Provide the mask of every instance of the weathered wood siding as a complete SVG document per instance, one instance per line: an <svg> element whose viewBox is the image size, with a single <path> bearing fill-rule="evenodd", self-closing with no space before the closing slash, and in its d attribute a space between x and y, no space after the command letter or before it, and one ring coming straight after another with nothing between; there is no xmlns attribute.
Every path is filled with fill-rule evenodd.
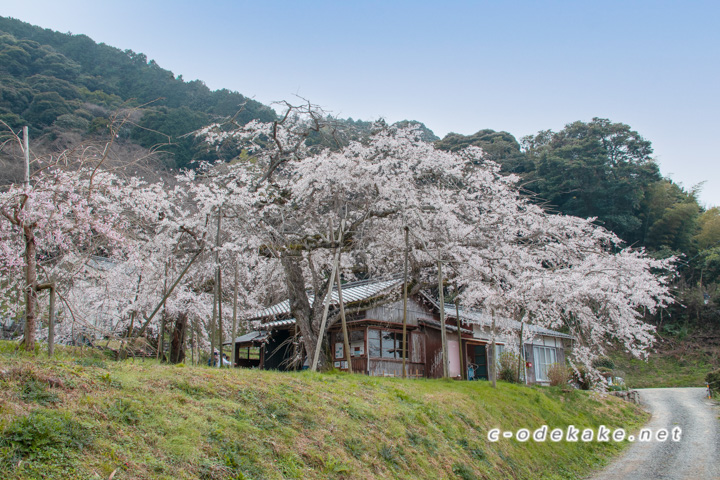
<svg viewBox="0 0 720 480"><path fill-rule="evenodd" d="M403 320L403 301L401 300L388 304L374 307L367 310L364 315L364 318L392 323L402 324ZM418 326L418 318L432 318L432 313L426 308L414 299L409 298L407 312L407 324L411 326Z"/></svg>
<svg viewBox="0 0 720 480"><path fill-rule="evenodd" d="M422 332L415 332L410 332L410 340L409 351L410 349L409 357L411 362L416 363L425 363L425 353L426 349L425 344L425 336Z"/></svg>
<svg viewBox="0 0 720 480"><path fill-rule="evenodd" d="M402 377L402 360L390 359L369 359L369 374L372 376L387 376ZM425 366L421 363L407 362L406 366L408 378L418 378L425 377Z"/></svg>

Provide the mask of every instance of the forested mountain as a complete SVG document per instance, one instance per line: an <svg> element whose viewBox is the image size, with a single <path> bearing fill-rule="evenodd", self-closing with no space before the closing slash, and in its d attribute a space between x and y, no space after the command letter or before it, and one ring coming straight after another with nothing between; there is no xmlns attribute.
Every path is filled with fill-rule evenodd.
<svg viewBox="0 0 720 480"><path fill-rule="evenodd" d="M193 138L181 136L219 119L235 116L235 122L244 123L252 119L272 120L276 114L271 108L227 89L212 91L200 80L186 82L143 54L96 43L87 36L60 33L12 19L0 17L0 119L15 129L30 124L33 136L46 134L59 135L68 130L92 135L106 126L111 115L119 109L142 107L143 113L135 118L133 124L123 129L121 134L146 148L171 143L163 149L171 154L172 166L185 167L194 159L212 160L235 152L211 152Z"/></svg>
<svg viewBox="0 0 720 480"><path fill-rule="evenodd" d="M168 166L180 168L191 166L194 160L228 160L240 153L228 145L219 150L211 149L187 134L211 123L231 119L238 124L244 124L251 120L270 121L276 117L274 110L237 92L224 89L212 91L200 80L186 81L161 67L143 54L96 43L87 36L67 34L37 27L14 19L0 17L0 119L14 129L27 125L31 126L33 136L43 135L58 136L72 132L89 136L105 129L112 114L120 110L139 109L130 119L129 125L119 131L123 137L148 149L161 145ZM370 130L372 122L336 119L339 123L361 134ZM439 139L422 123L405 120L401 124L418 124L428 142ZM323 142L323 136L319 135L315 142Z"/></svg>

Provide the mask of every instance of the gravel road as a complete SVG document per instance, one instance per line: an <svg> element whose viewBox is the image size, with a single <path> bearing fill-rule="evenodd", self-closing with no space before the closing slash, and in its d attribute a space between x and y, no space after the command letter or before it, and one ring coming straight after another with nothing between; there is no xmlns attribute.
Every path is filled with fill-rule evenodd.
<svg viewBox="0 0 720 480"><path fill-rule="evenodd" d="M718 420L719 410L711 401L705 398L705 388L657 388L639 390L643 406L652 413L652 418L644 428L650 429L654 434L661 429L667 429L670 433L674 427L680 427L682 431L680 441L676 442L670 438L664 442L655 441L633 443L622 457L618 459L597 475L593 476L590 480L653 480L657 479L680 480L720 479L720 424Z"/></svg>

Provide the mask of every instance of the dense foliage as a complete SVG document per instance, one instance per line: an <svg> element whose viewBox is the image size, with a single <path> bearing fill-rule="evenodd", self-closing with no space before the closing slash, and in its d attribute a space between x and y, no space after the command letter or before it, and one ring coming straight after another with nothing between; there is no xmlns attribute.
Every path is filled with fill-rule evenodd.
<svg viewBox="0 0 720 480"><path fill-rule="evenodd" d="M524 138L519 143L511 134L486 129L469 136L451 133L436 144L439 148L454 151L472 145L482 148L491 159L501 164L504 172L520 175L524 186L535 202L561 214L595 218L597 223L609 228L629 245L644 247L656 257L663 258L675 255L681 259L675 294L679 301L666 312L665 327L672 330L689 321L702 325L720 326L720 292L718 288L720 277L720 212L717 207L705 210L697 201L698 186L689 191L661 176L658 166L653 160L651 143L626 124L612 122L606 119L595 118L588 122L572 122L559 132L547 130Z"/></svg>

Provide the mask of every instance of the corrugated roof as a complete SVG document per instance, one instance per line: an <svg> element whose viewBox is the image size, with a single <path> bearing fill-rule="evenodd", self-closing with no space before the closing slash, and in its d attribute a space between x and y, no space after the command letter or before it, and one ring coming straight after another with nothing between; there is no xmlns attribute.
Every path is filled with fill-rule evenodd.
<svg viewBox="0 0 720 480"><path fill-rule="evenodd" d="M244 343L252 341L260 342L265 340L271 333L264 331L251 331L251 332L236 338L234 343ZM223 345L230 345L230 342L228 342Z"/></svg>
<svg viewBox="0 0 720 480"><path fill-rule="evenodd" d="M485 313L478 311L466 309L459 307L459 314L462 320L470 323L479 324L485 326L492 326L492 317ZM535 325L524 323L527 330L536 334L563 338L572 339L572 336L546 328ZM520 322L504 317L497 317L503 325L511 326L515 330L519 330L521 326ZM455 305L445 303L446 316L455 318Z"/></svg>
<svg viewBox="0 0 720 480"><path fill-rule="evenodd" d="M370 299L402 283L400 278L395 277L387 280L367 280L348 283L342 286L342 294L344 304L349 304ZM277 317L290 314L290 307L289 300L286 300L266 308L257 313L253 318ZM331 305L338 305L338 294L336 286L331 293ZM311 305L314 303L315 294L309 293L308 298Z"/></svg>
<svg viewBox="0 0 720 480"><path fill-rule="evenodd" d="M264 323L259 323L258 326L259 328L270 329L278 327L292 325L296 323L296 319L294 317L289 319L277 320Z"/></svg>

